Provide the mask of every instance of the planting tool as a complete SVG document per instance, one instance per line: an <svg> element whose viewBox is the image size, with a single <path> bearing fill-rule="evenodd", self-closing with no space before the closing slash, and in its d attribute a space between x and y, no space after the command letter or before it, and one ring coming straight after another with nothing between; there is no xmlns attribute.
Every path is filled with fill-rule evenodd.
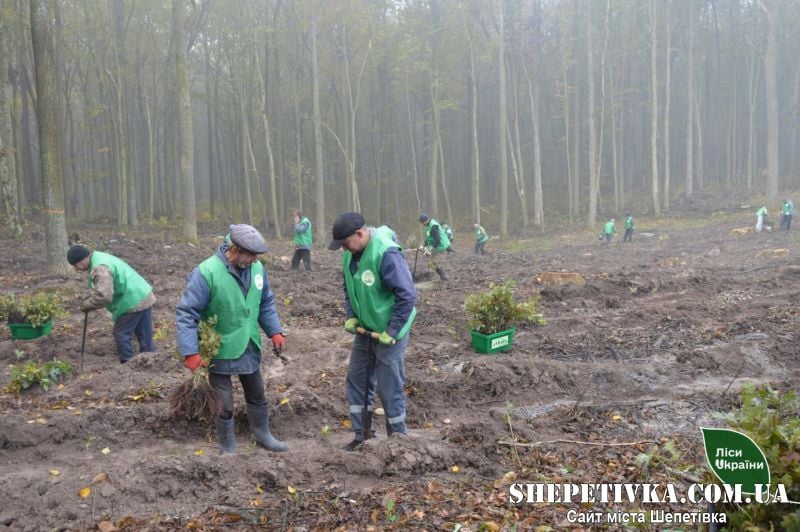
<svg viewBox="0 0 800 532"><path fill-rule="evenodd" d="M420 249L418 248L417 247L415 255L413 271L412 276L412 281L416 280L416 276L417 260Z"/></svg>
<svg viewBox="0 0 800 532"><path fill-rule="evenodd" d="M286 357L281 353L274 347L272 349L273 354L279 358L282 362L287 363L289 362L288 358Z"/></svg>
<svg viewBox="0 0 800 532"><path fill-rule="evenodd" d="M85 347L86 336L87 332L88 318L88 311L84 313L84 320L82 338L80 354L79 361L79 373L82 373L83 367L83 363Z"/></svg>
<svg viewBox="0 0 800 532"><path fill-rule="evenodd" d="M368 351L367 356L368 358L364 389L364 401L362 413L362 440L365 441L371 438L371 422L372 420L368 410L369 402L369 392L370 378L371 374L374 370L375 360L374 356L371 356ZM364 328L356 328L363 331L367 332Z"/></svg>
<svg viewBox="0 0 800 532"><path fill-rule="evenodd" d="M380 338L380 334L376 332L368 330L362 327L356 327L357 334L368 336L373 339L377 340ZM391 344L392 345L396 344L396 339L392 339Z"/></svg>

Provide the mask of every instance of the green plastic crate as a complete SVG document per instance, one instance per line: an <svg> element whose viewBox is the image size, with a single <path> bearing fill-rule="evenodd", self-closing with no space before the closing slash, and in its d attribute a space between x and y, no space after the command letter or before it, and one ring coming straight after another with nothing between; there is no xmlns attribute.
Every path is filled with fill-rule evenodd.
<svg viewBox="0 0 800 532"><path fill-rule="evenodd" d="M484 354L488 354L507 351L511 349L513 341L513 336L515 332L515 327L507 330L489 335L485 335L473 330L471 331L472 345L478 353Z"/></svg>
<svg viewBox="0 0 800 532"><path fill-rule="evenodd" d="M40 326L36 327L28 323L9 323L9 327L11 332L11 338L16 339L32 339L49 335L52 330L52 320L49 320Z"/></svg>

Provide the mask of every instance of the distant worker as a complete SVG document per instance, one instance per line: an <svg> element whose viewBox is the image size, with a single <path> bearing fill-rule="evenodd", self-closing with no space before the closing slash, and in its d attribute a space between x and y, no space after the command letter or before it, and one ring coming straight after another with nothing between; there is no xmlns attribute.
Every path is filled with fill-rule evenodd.
<svg viewBox="0 0 800 532"><path fill-rule="evenodd" d="M755 230L757 232L761 232L765 227L769 230L767 223L767 218L768 212L766 206L763 206L758 209L756 214L757 218Z"/></svg>
<svg viewBox="0 0 800 532"><path fill-rule="evenodd" d="M623 240L623 242L629 241L628 242L632 241L632 237L634 232L634 220L631 214L626 214L625 221L625 230Z"/></svg>
<svg viewBox="0 0 800 532"><path fill-rule="evenodd" d="M67 255L68 262L77 272L89 271L88 284L92 291L79 307L85 313L105 307L110 313L113 323L113 334L120 363L125 364L133 358L133 335L138 340L140 352L155 352L156 348L153 339L152 307L156 300L152 287L142 276L123 260L110 254L97 251L92 251L80 245L74 245L69 248Z"/></svg>
<svg viewBox="0 0 800 532"><path fill-rule="evenodd" d="M426 255L431 255L430 266L436 271L442 281L447 281L448 277L444 269L439 263L442 259L442 255L451 244L446 234L438 222L425 213L421 213L418 219L425 229L426 233L424 243L422 247L425 251Z"/></svg>
<svg viewBox="0 0 800 532"><path fill-rule="evenodd" d="M311 271L311 251L313 238L312 235L312 226L310 221L299 210L294 212L294 232L293 241L295 245L295 251L292 260L291 269L295 271L299 270L300 261L303 260L306 271Z"/></svg>
<svg viewBox="0 0 800 532"><path fill-rule="evenodd" d="M454 241L454 232L451 226L444 222L441 226L450 241L450 245L445 251L448 253L455 253L455 250L452 249L452 244Z"/></svg>
<svg viewBox="0 0 800 532"><path fill-rule="evenodd" d="M791 229L791 224L793 213L793 201L789 198L785 198L783 204L781 212L781 229L788 231Z"/></svg>
<svg viewBox="0 0 800 532"><path fill-rule="evenodd" d="M476 223L474 227L476 231L476 235L475 254L486 255L485 246L486 242L490 239L484 228L480 225Z"/></svg>
<svg viewBox="0 0 800 532"><path fill-rule="evenodd" d="M612 242L613 237L617 232L615 226L615 219L611 218L604 226L603 233L608 244Z"/></svg>

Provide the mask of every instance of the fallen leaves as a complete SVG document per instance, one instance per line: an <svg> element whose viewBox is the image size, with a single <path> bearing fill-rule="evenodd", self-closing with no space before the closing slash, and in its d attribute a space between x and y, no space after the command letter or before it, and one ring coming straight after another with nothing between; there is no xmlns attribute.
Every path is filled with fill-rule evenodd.
<svg viewBox="0 0 800 532"><path fill-rule="evenodd" d="M78 491L78 496L81 498L88 498L91 493L91 488L87 486L82 488Z"/></svg>

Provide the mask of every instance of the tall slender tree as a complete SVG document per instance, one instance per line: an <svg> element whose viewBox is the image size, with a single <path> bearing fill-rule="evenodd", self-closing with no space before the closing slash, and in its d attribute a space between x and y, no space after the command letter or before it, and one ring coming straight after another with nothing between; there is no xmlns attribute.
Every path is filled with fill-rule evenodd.
<svg viewBox="0 0 800 532"><path fill-rule="evenodd" d="M193 136L187 53L186 18L184 0L172 0L173 35L176 75L176 88L178 103L178 125L180 137L180 166L183 220L182 225L183 236L192 243L197 241L195 190L193 163Z"/></svg>

